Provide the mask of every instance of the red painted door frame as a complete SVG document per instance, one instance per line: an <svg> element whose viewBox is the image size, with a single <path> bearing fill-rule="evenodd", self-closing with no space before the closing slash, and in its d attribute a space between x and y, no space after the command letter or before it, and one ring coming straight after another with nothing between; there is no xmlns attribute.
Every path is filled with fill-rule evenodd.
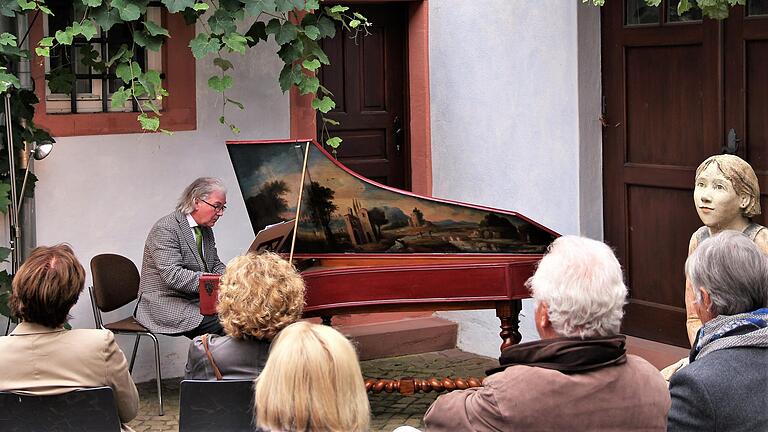
<svg viewBox="0 0 768 432"><path fill-rule="evenodd" d="M409 7L408 40L407 44L408 68L408 107L410 118L410 124L407 130L410 136L410 166L412 191L424 195L431 195L432 188L431 140L430 121L428 35L428 10L429 0L407 0ZM290 90L290 139L316 138L316 117L311 105L311 97L300 95L295 88ZM369 0L348 0L344 3L373 3ZM374 3L402 2L404 0L382 0Z"/></svg>

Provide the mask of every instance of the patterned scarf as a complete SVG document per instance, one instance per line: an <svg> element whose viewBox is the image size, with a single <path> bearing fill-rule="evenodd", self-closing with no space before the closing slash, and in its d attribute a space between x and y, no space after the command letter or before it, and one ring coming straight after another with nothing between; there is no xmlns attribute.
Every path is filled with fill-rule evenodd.
<svg viewBox="0 0 768 432"><path fill-rule="evenodd" d="M768 347L768 308L763 308L751 312L728 316L721 315L708 322L700 329L695 343L690 355L690 362L697 360L714 351L736 347Z"/></svg>

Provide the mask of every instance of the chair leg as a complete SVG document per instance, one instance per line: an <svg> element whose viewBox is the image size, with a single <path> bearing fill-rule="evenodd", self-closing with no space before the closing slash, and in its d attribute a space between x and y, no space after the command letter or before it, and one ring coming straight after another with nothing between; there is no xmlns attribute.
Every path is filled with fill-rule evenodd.
<svg viewBox="0 0 768 432"><path fill-rule="evenodd" d="M132 353L129 369L129 373L133 374L132 373L132 372L136 358L137 352L138 347L140 338L140 334L136 334L136 337L134 347Z"/></svg>
<svg viewBox="0 0 768 432"><path fill-rule="evenodd" d="M162 388L160 362L160 358L159 343L155 335L151 333L147 334L153 339L155 352L156 370L157 389L159 402L159 415L162 416L164 415L163 401L162 396Z"/></svg>

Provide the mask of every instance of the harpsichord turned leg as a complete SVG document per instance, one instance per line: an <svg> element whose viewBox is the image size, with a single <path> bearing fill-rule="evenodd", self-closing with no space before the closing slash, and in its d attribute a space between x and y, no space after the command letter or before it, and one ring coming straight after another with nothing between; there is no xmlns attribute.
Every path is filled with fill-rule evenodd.
<svg viewBox="0 0 768 432"><path fill-rule="evenodd" d="M499 302L496 306L496 312L497 316L500 320L500 326L501 330L499 335L502 339L502 343L500 349L502 351L508 347L519 343L522 337L519 331L519 314L522 308L521 300L514 300L506 302Z"/></svg>

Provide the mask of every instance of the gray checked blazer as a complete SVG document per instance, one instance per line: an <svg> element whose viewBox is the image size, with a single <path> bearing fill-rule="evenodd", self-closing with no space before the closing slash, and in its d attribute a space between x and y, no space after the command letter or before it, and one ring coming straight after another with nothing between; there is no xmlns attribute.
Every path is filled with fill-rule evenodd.
<svg viewBox="0 0 768 432"><path fill-rule="evenodd" d="M183 333L199 326L203 318L199 311L198 279L205 271L202 259L197 251L194 234L184 213L176 211L158 220L151 230L146 240L143 257L136 320L153 332L171 334ZM212 228L202 227L205 260L210 273L223 273L225 266L218 257Z"/></svg>

